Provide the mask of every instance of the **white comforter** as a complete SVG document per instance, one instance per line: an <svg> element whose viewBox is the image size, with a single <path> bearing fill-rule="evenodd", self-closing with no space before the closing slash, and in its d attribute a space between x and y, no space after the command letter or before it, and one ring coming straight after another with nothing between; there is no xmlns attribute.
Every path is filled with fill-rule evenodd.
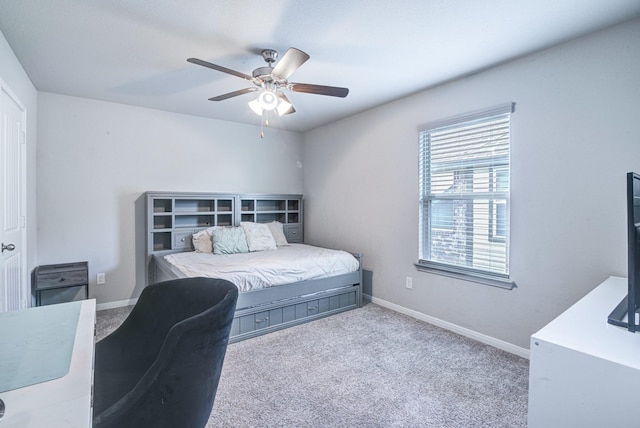
<svg viewBox="0 0 640 428"><path fill-rule="evenodd" d="M224 255L216 255L209 253L186 252L167 255L165 259L188 277L208 277L223 278L235 284L241 292L278 285L313 279L324 278L357 271L359 267L358 260L348 252L323 248L302 244L293 244L280 247L276 250Z"/></svg>

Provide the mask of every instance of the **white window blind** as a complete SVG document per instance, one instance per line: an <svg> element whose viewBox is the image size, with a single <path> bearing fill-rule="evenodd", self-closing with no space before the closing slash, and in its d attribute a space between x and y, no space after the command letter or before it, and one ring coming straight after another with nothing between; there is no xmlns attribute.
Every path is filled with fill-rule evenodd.
<svg viewBox="0 0 640 428"><path fill-rule="evenodd" d="M420 163L420 239L418 267L491 284L511 288L515 285L509 281L509 214L510 192L510 120L515 104L511 103L498 107L419 126Z"/></svg>

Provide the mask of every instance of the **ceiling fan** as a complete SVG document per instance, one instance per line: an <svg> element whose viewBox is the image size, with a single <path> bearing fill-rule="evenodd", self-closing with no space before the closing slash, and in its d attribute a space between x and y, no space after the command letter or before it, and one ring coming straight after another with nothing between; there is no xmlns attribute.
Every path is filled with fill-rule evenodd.
<svg viewBox="0 0 640 428"><path fill-rule="evenodd" d="M350 89L338 87L301 83L294 83L287 80L296 70L310 58L308 54L296 48L290 47L278 62L274 65L278 57L278 52L272 49L264 49L261 53L263 58L268 65L254 69L251 76L247 74L195 58L187 58L188 62L206 67L235 76L239 77L253 83L256 86L246 88L209 98L210 101L220 101L252 92L260 92L259 97L249 103L250 108L258 115L262 115L266 111L275 110L279 116L294 113L295 109L283 91L286 90L294 92L307 93L345 98L348 94Z"/></svg>

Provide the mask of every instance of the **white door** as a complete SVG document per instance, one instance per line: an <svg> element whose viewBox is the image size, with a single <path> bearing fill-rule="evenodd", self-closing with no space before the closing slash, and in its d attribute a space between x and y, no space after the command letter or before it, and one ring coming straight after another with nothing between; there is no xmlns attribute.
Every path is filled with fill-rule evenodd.
<svg viewBox="0 0 640 428"><path fill-rule="evenodd" d="M0 78L0 241L1 245L0 266L0 312L18 309L26 308L30 299L29 294L28 282L26 276L26 260L25 197L26 189L25 183L26 153L26 136L25 131L26 111Z"/></svg>

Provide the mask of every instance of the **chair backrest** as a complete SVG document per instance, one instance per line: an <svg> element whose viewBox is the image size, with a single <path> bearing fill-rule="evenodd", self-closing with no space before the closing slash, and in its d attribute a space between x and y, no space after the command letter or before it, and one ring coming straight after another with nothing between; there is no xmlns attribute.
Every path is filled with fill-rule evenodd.
<svg viewBox="0 0 640 428"><path fill-rule="evenodd" d="M145 288L130 315L119 328L96 345L96 381L107 376L123 376L124 391L117 391L118 399L113 403L99 399L100 384L95 384L94 427L205 427L212 409L219 380L238 294L237 288L228 281L206 278L191 278L163 282ZM117 386L110 385L112 397Z"/></svg>

